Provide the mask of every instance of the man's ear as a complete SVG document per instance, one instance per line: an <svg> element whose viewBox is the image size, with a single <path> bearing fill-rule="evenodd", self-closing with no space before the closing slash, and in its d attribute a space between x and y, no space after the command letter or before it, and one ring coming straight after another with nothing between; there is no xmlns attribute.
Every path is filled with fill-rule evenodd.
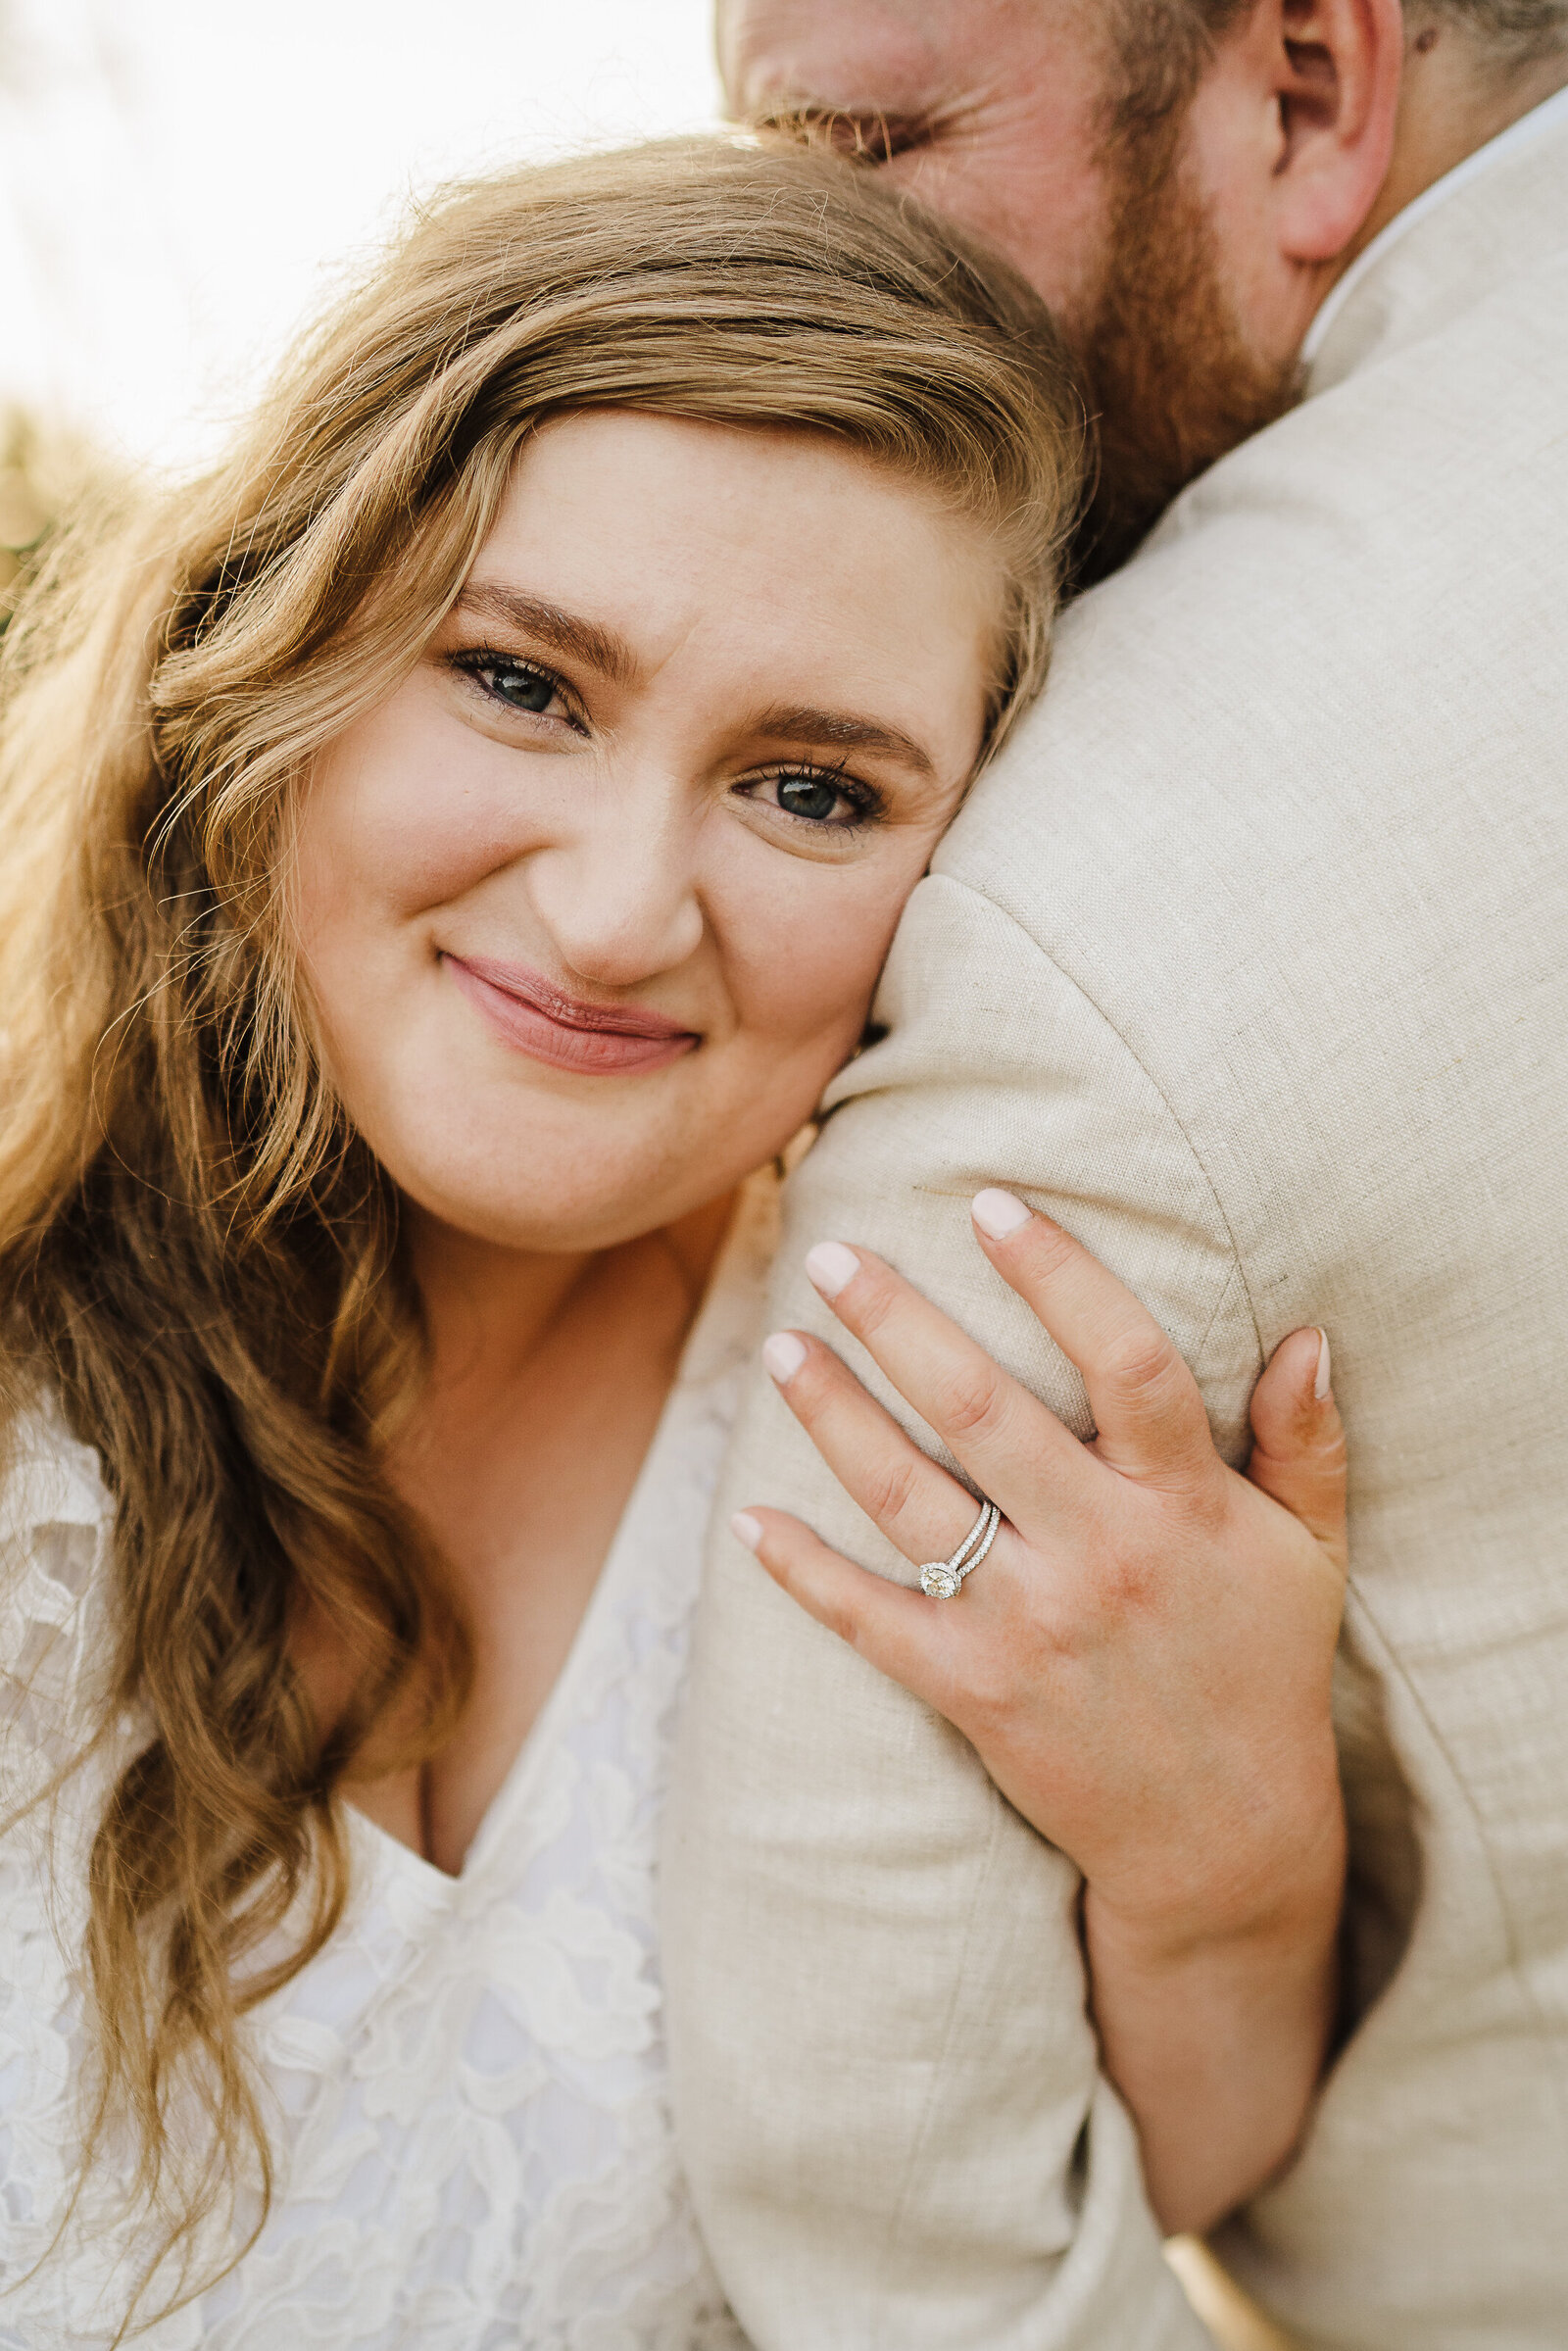
<svg viewBox="0 0 1568 2351"><path fill-rule="evenodd" d="M1324 264L1338 259L1358 235L1378 200L1393 159L1405 48L1402 0L1257 0L1255 17L1245 35L1257 63L1271 70L1279 126L1279 145L1273 172L1275 228L1282 258L1300 265Z"/></svg>

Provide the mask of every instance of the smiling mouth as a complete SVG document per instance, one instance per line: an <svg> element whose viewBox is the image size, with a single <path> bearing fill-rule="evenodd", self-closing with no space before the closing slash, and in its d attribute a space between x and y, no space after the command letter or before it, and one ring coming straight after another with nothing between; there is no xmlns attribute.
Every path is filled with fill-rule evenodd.
<svg viewBox="0 0 1568 2351"><path fill-rule="evenodd" d="M701 1043L699 1035L667 1017L648 1010L595 1005L565 996L541 975L526 967L444 954L442 957L454 980L502 1041L537 1061L580 1074L613 1075L656 1070L668 1065Z"/></svg>

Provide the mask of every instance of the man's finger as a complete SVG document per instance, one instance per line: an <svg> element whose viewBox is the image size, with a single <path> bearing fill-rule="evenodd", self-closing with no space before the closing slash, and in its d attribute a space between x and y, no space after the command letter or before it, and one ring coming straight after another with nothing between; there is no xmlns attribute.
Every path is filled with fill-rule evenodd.
<svg viewBox="0 0 1568 2351"><path fill-rule="evenodd" d="M1277 1348L1253 1395L1250 1414L1255 1443L1247 1474L1251 1482L1298 1518L1345 1569L1347 1562L1347 1455L1343 1425L1331 1391L1329 1342L1320 1330L1297 1331Z"/></svg>
<svg viewBox="0 0 1568 2351"><path fill-rule="evenodd" d="M943 1605L841 1557L797 1518L760 1506L734 1514L731 1529L786 1592L809 1614L885 1674L927 1704L938 1704L937 1692L948 1677L933 1613Z"/></svg>
<svg viewBox="0 0 1568 2351"><path fill-rule="evenodd" d="M1198 1386L1172 1341L1137 1298L1070 1235L1006 1192L991 1187L978 1194L971 1207L977 1235L993 1265L1027 1303L1084 1380L1099 1436L1099 1456L1123 1474L1159 1482L1210 1476L1216 1466L1211 1437Z"/></svg>

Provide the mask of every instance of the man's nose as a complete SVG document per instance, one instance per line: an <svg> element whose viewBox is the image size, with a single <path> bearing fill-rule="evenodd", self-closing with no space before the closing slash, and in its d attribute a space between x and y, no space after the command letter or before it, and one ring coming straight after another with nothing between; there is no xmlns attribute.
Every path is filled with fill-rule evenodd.
<svg viewBox="0 0 1568 2351"><path fill-rule="evenodd" d="M700 944L706 922L696 884L693 828L660 811L641 814L624 803L604 808L573 837L539 850L529 860L529 886L536 913L545 924L566 968L580 978L605 987L628 987L686 962Z"/></svg>

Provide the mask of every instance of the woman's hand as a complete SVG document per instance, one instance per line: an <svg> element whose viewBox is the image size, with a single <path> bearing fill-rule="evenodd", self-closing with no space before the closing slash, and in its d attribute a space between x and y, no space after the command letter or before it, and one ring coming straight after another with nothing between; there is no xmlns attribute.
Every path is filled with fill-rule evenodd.
<svg viewBox="0 0 1568 2351"><path fill-rule="evenodd" d="M1245 1479L1217 1457L1197 1385L1170 1341L1134 1298L1064 1232L1006 1194L989 1190L973 1203L978 1244L1083 1375L1098 1434L1087 1445L877 1257L831 1243L811 1250L807 1269L839 1317L1004 1516L994 1546L955 1599L932 1599L853 1565L781 1511L744 1511L735 1529L801 1605L965 1734L1005 1796L1084 1873L1086 1941L1105 2060L1140 2123L1152 2199L1168 2229L1205 2227L1276 2169L1298 2138L1332 2025L1346 1836L1328 1701L1346 1572L1343 1442L1320 1333L1298 1333L1279 1349L1253 1399L1254 1457ZM846 1490L911 1564L949 1558L976 1522L975 1497L920 1451L825 1346L785 1332L763 1350L784 1396Z"/></svg>

